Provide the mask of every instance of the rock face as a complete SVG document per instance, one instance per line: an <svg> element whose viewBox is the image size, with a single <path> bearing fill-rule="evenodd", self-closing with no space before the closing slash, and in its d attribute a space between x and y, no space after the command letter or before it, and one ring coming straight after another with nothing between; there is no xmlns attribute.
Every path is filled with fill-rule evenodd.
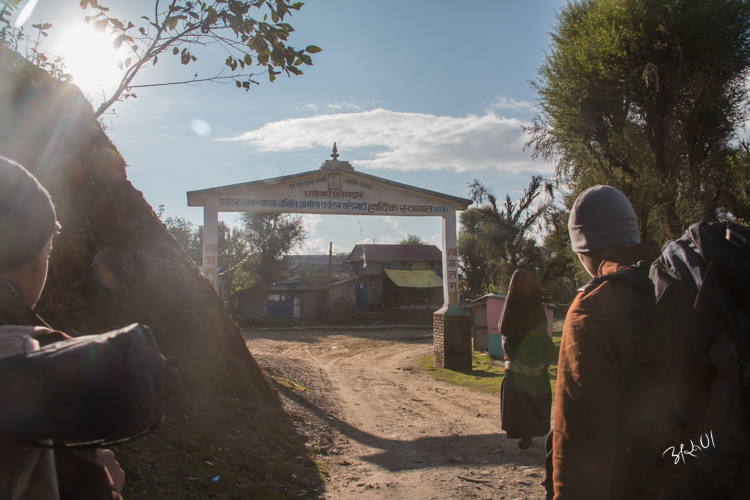
<svg viewBox="0 0 750 500"><path fill-rule="evenodd" d="M20 163L33 173L49 191L56 206L62 230L54 242L48 281L37 311L52 326L73 335L100 333L138 321L151 327L170 368L167 405L198 395L218 392L225 396L256 398L270 403L275 401L274 391L248 351L237 326L226 311L223 303L179 245L168 233L140 192L127 180L125 162L97 123L91 106L77 87L57 81L13 52L0 48L0 154Z"/></svg>

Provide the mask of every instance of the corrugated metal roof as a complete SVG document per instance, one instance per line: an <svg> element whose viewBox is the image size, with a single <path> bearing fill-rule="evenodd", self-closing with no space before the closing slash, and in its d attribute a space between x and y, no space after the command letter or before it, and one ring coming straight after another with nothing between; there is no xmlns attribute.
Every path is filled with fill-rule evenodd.
<svg viewBox="0 0 750 500"><path fill-rule="evenodd" d="M261 291L321 291L326 290L326 286L321 284L261 284L238 291L235 295L239 295L247 293L257 289Z"/></svg>
<svg viewBox="0 0 750 500"><path fill-rule="evenodd" d="M426 271L417 271L395 270L385 269L384 271L393 282L399 287L414 288L434 288L443 286L443 280L434 270Z"/></svg>
<svg viewBox="0 0 750 500"><path fill-rule="evenodd" d="M442 262L442 252L436 245L417 245L381 244L357 244L344 262L355 262L365 260L376 262L412 262L416 261L435 262Z"/></svg>
<svg viewBox="0 0 750 500"><path fill-rule="evenodd" d="M330 287L349 282L361 280L370 281L378 281L382 280L382 274L372 274L370 275L355 275L340 277L337 281L330 284L327 286Z"/></svg>
<svg viewBox="0 0 750 500"><path fill-rule="evenodd" d="M307 263L314 264L327 265L330 257L327 255L322 254L320 255L284 255L283 260L287 265L291 266L295 265L299 263Z"/></svg>

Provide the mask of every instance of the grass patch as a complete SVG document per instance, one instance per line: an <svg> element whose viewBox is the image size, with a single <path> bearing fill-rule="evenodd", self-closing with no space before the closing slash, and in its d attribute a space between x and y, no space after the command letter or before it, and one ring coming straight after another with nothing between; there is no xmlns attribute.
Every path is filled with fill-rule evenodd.
<svg viewBox="0 0 750 500"><path fill-rule="evenodd" d="M456 371L448 369L435 369L434 364L434 355L431 354L424 357L420 360L421 367L429 373L434 378L438 380L470 388L470 389L499 396L501 384L504 376L504 368L494 365L489 355L475 351L472 351L472 369L467 371Z"/></svg>
<svg viewBox="0 0 750 500"><path fill-rule="evenodd" d="M435 369L434 364L434 355L430 354L420 359L420 367L437 380L446 382L465 387L477 391L499 396L501 392L501 386L504 375L504 368L494 364L492 358L487 354L472 350L472 369L460 371L445 369ZM557 364L549 366L550 382L553 398L555 394L557 373ZM559 336L556 345L559 350Z"/></svg>
<svg viewBox="0 0 750 500"><path fill-rule="evenodd" d="M274 381L283 386L292 389L300 391L310 391L309 388L290 379L286 377L271 377Z"/></svg>

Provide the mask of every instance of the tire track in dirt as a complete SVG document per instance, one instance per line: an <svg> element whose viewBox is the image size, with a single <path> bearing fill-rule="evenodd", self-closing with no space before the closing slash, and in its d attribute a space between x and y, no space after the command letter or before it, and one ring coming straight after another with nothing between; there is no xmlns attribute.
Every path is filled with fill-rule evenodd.
<svg viewBox="0 0 750 500"><path fill-rule="evenodd" d="M382 498L405 499L483 498L544 499L544 492L539 483L544 475L543 438L535 438L530 450L517 450L517 442L508 440L500 429L499 397L436 381L419 369L419 359L432 351L431 332L410 330L371 330L329 331L293 330L245 333L249 348L264 369L293 375L325 398L304 408L311 414L299 420L302 433L306 422L322 421L329 425L332 445L319 459L326 464L327 486L324 499ZM304 398L304 394L291 394L292 398Z"/></svg>

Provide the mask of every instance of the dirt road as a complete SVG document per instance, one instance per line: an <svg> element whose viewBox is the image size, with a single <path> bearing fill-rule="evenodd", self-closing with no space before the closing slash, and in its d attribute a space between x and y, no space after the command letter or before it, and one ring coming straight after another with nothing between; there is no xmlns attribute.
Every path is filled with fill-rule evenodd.
<svg viewBox="0 0 750 500"><path fill-rule="evenodd" d="M420 499L544 499L544 490L540 483L544 476L543 438L535 438L528 450L520 451L515 440L508 440L500 429L499 398L434 380L417 366L421 357L432 352L431 329L419 330L372 330L320 331L304 330L249 332L244 334L251 352L264 370L277 381L276 386L306 445L317 454L326 475L326 487L320 498L332 500L361 498Z"/></svg>

